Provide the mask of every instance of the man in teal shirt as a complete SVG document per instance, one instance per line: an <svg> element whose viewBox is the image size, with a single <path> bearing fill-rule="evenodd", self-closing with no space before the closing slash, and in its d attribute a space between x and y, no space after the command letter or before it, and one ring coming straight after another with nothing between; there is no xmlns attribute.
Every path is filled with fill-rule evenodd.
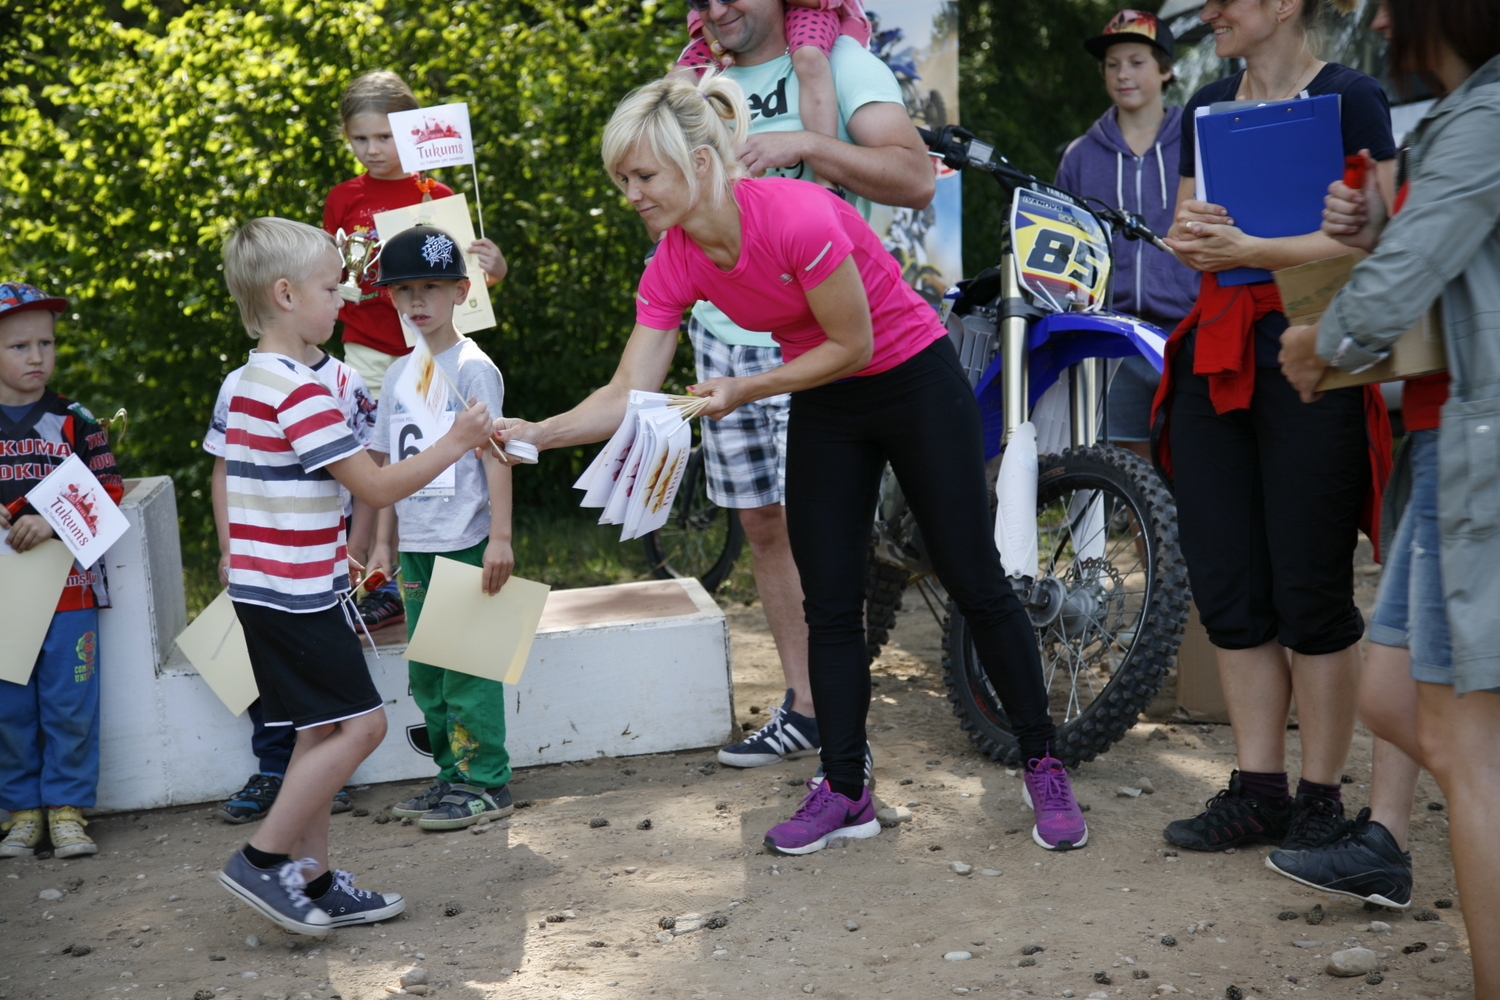
<svg viewBox="0 0 1500 1000"><path fill-rule="evenodd" d="M898 81L879 59L847 35L837 39L830 60L839 106L839 138L805 130L799 116L799 85L787 49L783 0L711 0L703 14L705 29L736 57L727 74L744 88L752 114L749 137L739 153L750 174L813 178L838 186L868 220L872 203L922 209L932 200L935 175L925 147L905 111ZM820 746L807 674L807 630L802 609L803 593L789 544L783 506L788 395L744 405L721 421L703 421L709 495L716 504L737 509L752 550L757 587L780 657L788 690L783 706L759 732L719 751L720 763L751 768L816 753ZM781 353L769 334L741 329L708 303L699 302L688 325L700 378L754 375L781 364Z"/></svg>

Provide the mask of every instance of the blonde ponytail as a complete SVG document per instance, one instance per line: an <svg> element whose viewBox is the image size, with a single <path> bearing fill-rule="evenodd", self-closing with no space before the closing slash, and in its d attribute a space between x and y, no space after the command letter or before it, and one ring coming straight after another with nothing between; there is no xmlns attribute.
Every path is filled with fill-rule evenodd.
<svg viewBox="0 0 1500 1000"><path fill-rule="evenodd" d="M735 151L748 133L749 110L741 87L731 79L708 71L696 83L680 76L670 76L641 87L622 99L604 130L600 149L604 166L617 185L623 187L618 176L618 167L635 145L644 140L659 159L677 167L684 176L692 196L696 198L698 180L691 156L697 149L707 149L711 154L710 198L718 205L734 180L746 174Z"/></svg>
<svg viewBox="0 0 1500 1000"><path fill-rule="evenodd" d="M1363 0L1303 0L1300 22L1304 32L1308 49L1316 54L1321 54L1332 34L1360 9Z"/></svg>

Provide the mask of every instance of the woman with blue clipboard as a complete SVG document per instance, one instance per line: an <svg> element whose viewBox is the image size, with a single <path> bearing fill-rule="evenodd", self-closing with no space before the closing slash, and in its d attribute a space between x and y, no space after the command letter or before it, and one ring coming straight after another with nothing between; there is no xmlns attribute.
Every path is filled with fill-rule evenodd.
<svg viewBox="0 0 1500 1000"><path fill-rule="evenodd" d="M1278 368L1279 338L1288 325L1270 271L1342 254L1346 249L1320 232L1322 195L1343 170L1341 156L1370 150L1388 191L1395 151L1386 96L1372 77L1316 58L1315 39L1329 21L1356 8L1355 0L1209 0L1199 17L1213 28L1218 57L1244 59L1246 70L1199 89L1184 112L1177 216L1167 242L1185 263L1203 273L1195 309L1169 339L1165 374L1153 408L1153 446L1178 502L1180 538L1201 620L1216 650L1218 670L1236 741L1238 769L1200 815L1168 824L1165 839L1185 849L1215 851L1262 841L1302 850L1327 842L1343 828L1340 777L1352 740L1364 621L1353 601L1353 555L1360 526L1376 538L1379 492L1390 469L1389 425L1379 393L1356 388L1327 392L1317 404L1304 405ZM1200 109L1223 103L1232 125L1259 124L1268 114L1302 122L1247 131L1219 128L1237 152L1216 158L1209 144L1198 164ZM1285 732L1294 694L1302 747L1302 776L1293 796L1285 770ZM1208 184L1236 195L1233 211L1196 197L1200 166ZM1300 207L1307 215L1301 227L1262 225ZM1338 95L1338 135L1329 149L1332 121L1321 95Z"/></svg>

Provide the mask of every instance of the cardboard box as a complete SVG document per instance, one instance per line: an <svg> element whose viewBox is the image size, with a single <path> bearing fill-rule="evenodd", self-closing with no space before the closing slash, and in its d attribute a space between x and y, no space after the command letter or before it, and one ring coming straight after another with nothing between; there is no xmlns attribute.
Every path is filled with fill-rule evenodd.
<svg viewBox="0 0 1500 1000"><path fill-rule="evenodd" d="M1228 723L1229 717L1218 675L1215 653L1193 603L1180 643L1177 656L1177 704L1186 711L1193 722Z"/></svg>
<svg viewBox="0 0 1500 1000"><path fill-rule="evenodd" d="M1446 370L1447 366L1443 343L1440 307L1436 302L1427 315L1393 344L1390 355L1384 360L1357 374L1330 368L1318 384L1319 391L1365 384L1406 380ZM1309 325L1317 321L1328 307L1335 295L1347 282L1354 266L1366 255L1352 253L1277 271L1274 276L1291 326Z"/></svg>

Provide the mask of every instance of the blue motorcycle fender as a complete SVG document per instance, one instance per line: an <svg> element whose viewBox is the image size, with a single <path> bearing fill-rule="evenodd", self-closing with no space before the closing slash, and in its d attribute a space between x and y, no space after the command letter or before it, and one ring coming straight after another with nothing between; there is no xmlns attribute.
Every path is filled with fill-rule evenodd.
<svg viewBox="0 0 1500 1000"><path fill-rule="evenodd" d="M1033 324L1029 332L1028 411L1071 365L1090 357L1123 358L1138 354L1148 359L1159 372L1163 367L1163 355L1167 334L1155 326L1122 313L1052 313ZM974 388L983 421L986 460L998 455L1003 432L1003 384L1000 378L1002 355L997 354Z"/></svg>

